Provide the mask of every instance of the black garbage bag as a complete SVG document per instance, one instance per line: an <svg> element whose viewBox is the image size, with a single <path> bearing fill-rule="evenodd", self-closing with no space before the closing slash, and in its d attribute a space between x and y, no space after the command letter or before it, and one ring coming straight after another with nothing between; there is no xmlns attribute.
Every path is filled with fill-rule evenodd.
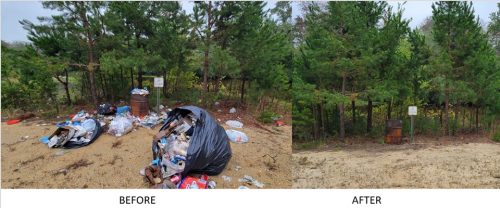
<svg viewBox="0 0 500 208"><path fill-rule="evenodd" d="M205 110L195 106L183 106L174 109L167 115L169 116L160 130L161 131L165 129L180 115L183 117L191 113L197 119L196 124L192 129L192 133L187 151L187 155L184 170L181 174L184 176L190 173L204 173L210 175L218 175L223 171L230 159L232 154L231 148L229 143L229 139L223 127L219 125L215 119Z"/></svg>
<svg viewBox="0 0 500 208"><path fill-rule="evenodd" d="M98 110L97 108L97 113L100 115L115 115L117 111L117 107L107 103L99 105Z"/></svg>
<svg viewBox="0 0 500 208"><path fill-rule="evenodd" d="M85 125L85 127L78 128L74 126L70 125L58 125L58 129L48 138L51 142L53 138L55 143L52 147L49 141L49 147L54 148L68 148L66 149L78 148L86 146L92 143L100 136L102 132L102 128L99 121L92 119L87 119L80 125ZM89 131L86 129L92 129Z"/></svg>

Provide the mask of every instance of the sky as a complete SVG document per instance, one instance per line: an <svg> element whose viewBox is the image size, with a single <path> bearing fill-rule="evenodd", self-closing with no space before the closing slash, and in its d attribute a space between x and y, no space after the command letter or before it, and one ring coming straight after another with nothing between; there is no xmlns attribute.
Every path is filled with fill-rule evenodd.
<svg viewBox="0 0 500 208"><path fill-rule="evenodd" d="M57 11L53 11L48 9L44 9L39 1L25 1L21 2L3 1L1 3L1 39L8 42L19 41L28 41L26 37L27 33L18 22L21 20L26 19L38 24L37 16L49 16L53 14L57 14ZM410 26L412 28L418 27L422 23L425 18L432 15L432 11L431 7L432 1L408 1L404 6L404 18L411 19ZM486 1L474 1L474 8L476 13L480 18L482 24L486 25L489 21L489 14L497 10L497 1ZM192 11L193 3L192 1L185 1L181 3L184 10L188 12ZM292 6L293 10L292 15L295 16L301 15L300 7L299 3L293 3ZM267 9L274 7L276 1L268 1L266 8ZM388 3L396 8L399 3L403 3L403 1L392 1Z"/></svg>

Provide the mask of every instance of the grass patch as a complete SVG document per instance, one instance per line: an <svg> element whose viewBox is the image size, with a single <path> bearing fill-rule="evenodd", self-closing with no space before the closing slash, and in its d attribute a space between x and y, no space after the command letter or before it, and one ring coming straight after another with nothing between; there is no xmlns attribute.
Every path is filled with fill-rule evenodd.
<svg viewBox="0 0 500 208"><path fill-rule="evenodd" d="M301 143L295 143L293 144L293 148L296 150L305 150L318 149L326 146L327 144L326 140L315 140L317 141L313 141Z"/></svg>

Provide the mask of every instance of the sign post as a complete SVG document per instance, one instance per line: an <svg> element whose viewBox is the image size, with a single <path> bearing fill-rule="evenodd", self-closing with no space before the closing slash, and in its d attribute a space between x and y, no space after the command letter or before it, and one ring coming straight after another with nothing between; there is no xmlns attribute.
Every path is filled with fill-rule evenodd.
<svg viewBox="0 0 500 208"><path fill-rule="evenodd" d="M154 80L154 86L157 90L157 106L156 104L157 109L157 113L161 112L160 111L159 107L160 105L160 88L163 88L164 84L163 78L161 77L155 77Z"/></svg>
<svg viewBox="0 0 500 208"><path fill-rule="evenodd" d="M414 133L414 118L417 114L417 107L415 106L409 106L408 111L408 115L410 115L411 119L411 131L410 129L411 137L411 142L413 145L414 141L413 135Z"/></svg>

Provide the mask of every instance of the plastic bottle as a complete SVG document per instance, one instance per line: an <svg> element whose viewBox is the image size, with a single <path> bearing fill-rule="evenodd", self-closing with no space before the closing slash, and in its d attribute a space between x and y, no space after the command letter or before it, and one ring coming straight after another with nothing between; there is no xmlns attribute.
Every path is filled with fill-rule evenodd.
<svg viewBox="0 0 500 208"><path fill-rule="evenodd" d="M189 188L192 189L199 189L198 185L197 185L196 181L193 181L190 186Z"/></svg>

